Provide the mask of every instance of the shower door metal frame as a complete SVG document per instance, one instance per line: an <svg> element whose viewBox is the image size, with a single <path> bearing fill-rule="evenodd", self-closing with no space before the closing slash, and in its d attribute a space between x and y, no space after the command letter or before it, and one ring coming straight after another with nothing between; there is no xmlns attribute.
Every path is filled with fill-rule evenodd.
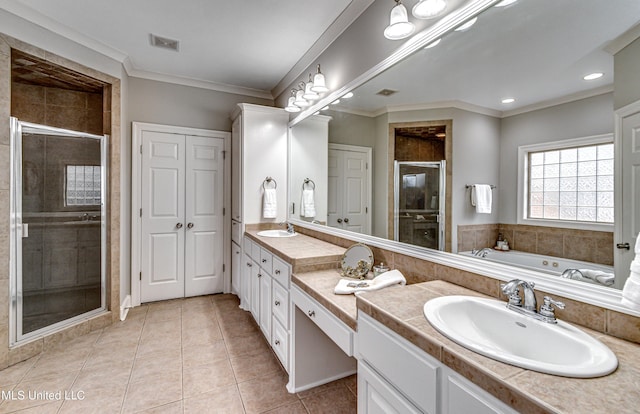
<svg viewBox="0 0 640 414"><path fill-rule="evenodd" d="M74 323L107 311L106 294L107 225L108 175L108 162L109 136L92 134L20 121L14 117L10 117L11 142L10 177L10 322L10 347L59 330ZM25 334L22 331L22 313L23 299L22 276L22 240L23 234L22 211L22 133L48 134L58 136L96 139L100 141L101 183L101 218L100 222L101 234L101 307Z"/></svg>
<svg viewBox="0 0 640 414"><path fill-rule="evenodd" d="M438 212L438 250L444 251L445 247L446 203L446 160L436 161L396 161L394 163L394 229L394 241L399 241L399 212L400 190L399 186L400 172L400 167L406 165L431 168L435 167L439 168L439 179Z"/></svg>

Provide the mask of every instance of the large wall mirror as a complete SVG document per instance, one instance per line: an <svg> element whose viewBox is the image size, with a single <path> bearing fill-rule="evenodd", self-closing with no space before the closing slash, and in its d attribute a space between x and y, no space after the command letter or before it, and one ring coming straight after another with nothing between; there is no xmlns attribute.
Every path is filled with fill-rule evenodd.
<svg viewBox="0 0 640 414"><path fill-rule="evenodd" d="M614 169L614 58L611 45L640 22L640 1L620 0L610 3L594 0L519 0L503 7L490 7L480 14L470 28L450 32L350 92L353 92L303 120L295 120L291 129L290 203L290 219L339 229L467 257L461 260L508 260L508 264L590 288L621 289L627 276L635 239L628 239L632 249L621 264L614 237L614 210L626 208L613 202L630 203L629 197L619 197ZM510 252L495 250L499 240Z"/></svg>

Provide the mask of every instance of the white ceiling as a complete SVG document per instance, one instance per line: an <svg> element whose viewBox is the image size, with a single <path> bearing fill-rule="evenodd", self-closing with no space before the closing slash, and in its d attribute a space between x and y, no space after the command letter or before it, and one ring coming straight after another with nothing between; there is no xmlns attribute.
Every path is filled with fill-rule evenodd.
<svg viewBox="0 0 640 414"><path fill-rule="evenodd" d="M130 74L146 77L168 76L177 79L187 79L209 83L214 90L216 85L231 87L221 89L271 97L271 91L318 40L329 42L356 18L370 4L372 0L267 0L109 0L6 0L1 3L2 7L31 21L122 61ZM151 47L150 33L180 41L180 52Z"/></svg>
<svg viewBox="0 0 640 414"><path fill-rule="evenodd" d="M500 116L518 113L544 103L557 102L568 97L584 96L610 90L613 82L613 56L604 50L608 44L640 22L640 1L636 0L520 0L506 8L489 8L467 32L453 32L447 35L438 46L418 52L355 90L353 99L344 100L335 108L364 114L375 115L389 110L432 105L438 107L454 102L456 106L474 105L477 110ZM582 80L583 75L597 71L605 73L604 78L589 82ZM377 92L385 88L400 91L389 97L378 96ZM501 103L501 98L512 97L517 101L507 105Z"/></svg>

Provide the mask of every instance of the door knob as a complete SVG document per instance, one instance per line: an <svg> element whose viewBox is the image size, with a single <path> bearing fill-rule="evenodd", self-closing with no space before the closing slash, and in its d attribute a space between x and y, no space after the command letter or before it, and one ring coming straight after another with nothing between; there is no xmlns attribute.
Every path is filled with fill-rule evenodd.
<svg viewBox="0 0 640 414"><path fill-rule="evenodd" d="M187 228L190 229L192 229L194 227L194 223L191 223L191 222L187 224Z"/></svg>
<svg viewBox="0 0 640 414"><path fill-rule="evenodd" d="M630 244L628 243L619 243L615 246L619 249L623 249L630 250Z"/></svg>
<svg viewBox="0 0 640 414"><path fill-rule="evenodd" d="M344 221L340 218L338 218L337 221L338 223L342 223Z"/></svg>
<svg viewBox="0 0 640 414"><path fill-rule="evenodd" d="M349 223L349 219L347 218L345 218L344 221L345 223Z"/></svg>
<svg viewBox="0 0 640 414"><path fill-rule="evenodd" d="M177 223L175 227L178 229L181 229L183 226L183 224L181 223Z"/></svg>

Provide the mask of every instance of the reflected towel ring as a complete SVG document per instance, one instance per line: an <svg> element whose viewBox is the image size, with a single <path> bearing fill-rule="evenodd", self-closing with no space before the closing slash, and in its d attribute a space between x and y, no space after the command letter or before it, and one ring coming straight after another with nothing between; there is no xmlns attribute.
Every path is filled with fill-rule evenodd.
<svg viewBox="0 0 640 414"><path fill-rule="evenodd" d="M264 180L262 185L265 190L268 188L266 187L269 183L273 183L273 189L275 189L277 188L277 184L276 180L271 177L266 177L266 179Z"/></svg>
<svg viewBox="0 0 640 414"><path fill-rule="evenodd" d="M304 190L306 185L310 185L312 190L315 190L315 185L314 181L306 177L302 185L302 189Z"/></svg>

